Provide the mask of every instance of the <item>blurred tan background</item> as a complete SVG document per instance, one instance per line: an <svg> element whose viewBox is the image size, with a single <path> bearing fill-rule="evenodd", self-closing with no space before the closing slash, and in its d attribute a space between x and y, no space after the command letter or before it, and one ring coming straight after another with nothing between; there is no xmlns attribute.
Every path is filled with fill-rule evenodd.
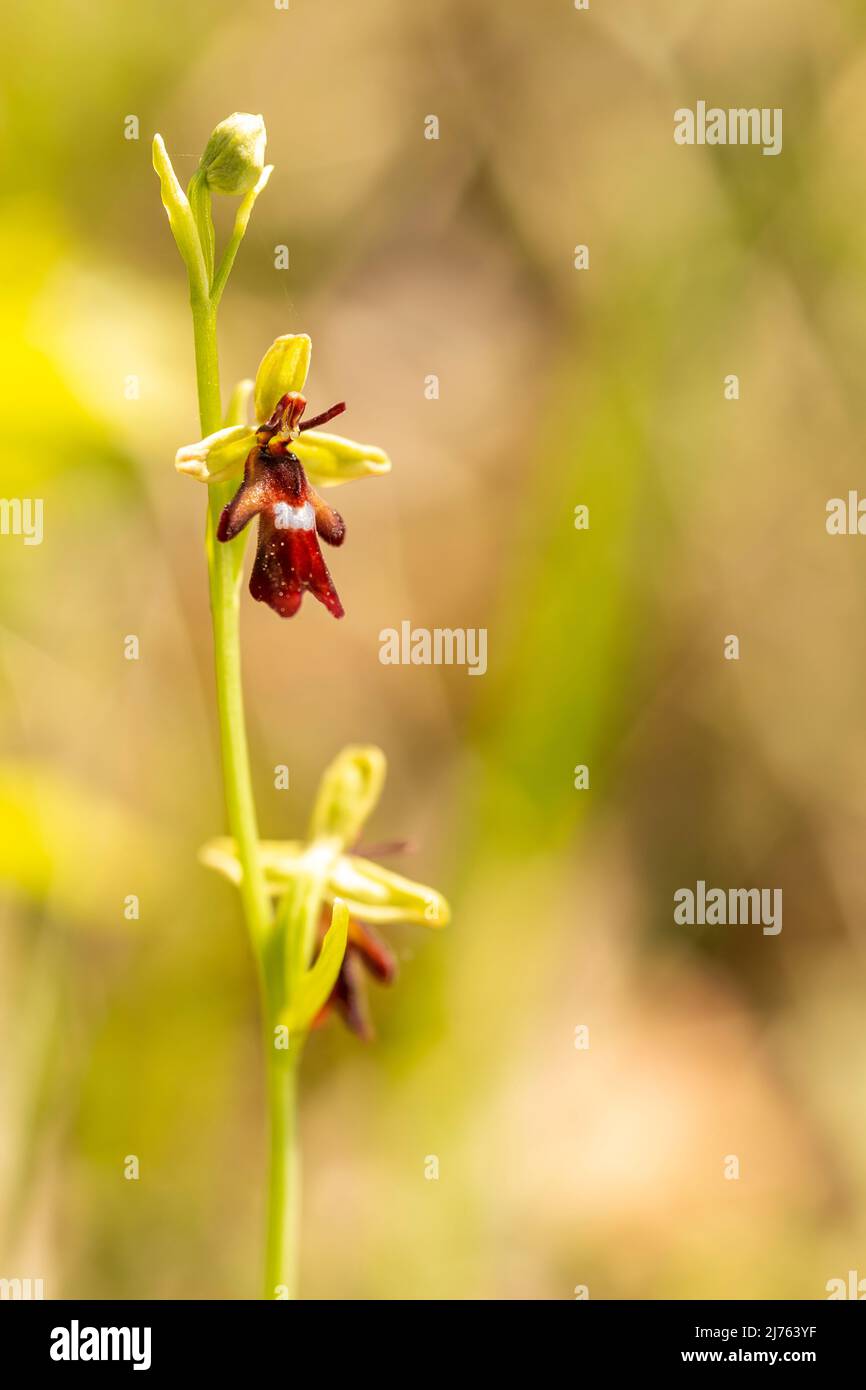
<svg viewBox="0 0 866 1390"><path fill-rule="evenodd" d="M866 12L842 0L595 0L584 14L563 0L404 4L391 0L129 5L102 3L12 9L3 76L2 496L44 498L44 544L0 537L2 756L0 763L0 1218L2 1275L45 1277L47 1297L253 1298L258 1290L264 1131L255 986L235 894L196 863L197 846L223 829L203 552L204 489L173 471L174 448L198 436L186 287L150 165L150 136L160 130L185 183L214 124L235 108L264 114L275 173L255 212L220 313L223 388L250 374L275 334L312 334L311 410L347 398L346 433L388 448L395 471L339 493L349 538L331 566L348 615L339 626L312 601L287 625L249 599L242 614L250 729L263 834L301 834L320 769L346 741L381 742L391 771L371 835L416 843L394 866L447 892L455 912L448 933L395 930L402 978L372 999L378 1040L366 1049L333 1024L313 1039L305 1065L303 1293L334 1298L568 1298L584 1283L594 1298L824 1297L826 1280L866 1269L865 841L866 540L827 536L824 504L861 482L866 374ZM673 110L697 103L784 108L784 153L675 146ZM377 633L408 618L417 626L489 628L489 673L380 665ZM674 926L672 893L696 882L784 889L784 931ZM123 920L128 893L141 895L141 921ZM590 790L572 789L575 764L590 765ZM726 634L740 636L740 662L722 659ZM290 271L273 269L273 246L290 246ZM290 791L273 790L276 763L290 766ZM576 504L590 505L590 531L573 530ZM125 1155L139 1155L141 1180L123 1180ZM740 375L741 400L724 400L726 374ZM573 269L575 244L590 246L590 270ZM142 659L123 660L124 636L135 633ZM427 114L439 116L439 142L422 138ZM740 1157L740 1181L724 1180L727 1154ZM126 116L139 117L141 139L123 139ZM440 376L440 400L424 399L428 374Z"/></svg>

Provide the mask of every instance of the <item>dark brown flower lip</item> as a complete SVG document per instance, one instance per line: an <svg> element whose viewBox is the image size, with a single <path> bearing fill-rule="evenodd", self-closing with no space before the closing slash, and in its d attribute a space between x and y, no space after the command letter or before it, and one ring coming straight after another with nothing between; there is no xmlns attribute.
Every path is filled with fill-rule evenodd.
<svg viewBox="0 0 866 1390"><path fill-rule="evenodd" d="M300 608L304 592L310 591L336 618L343 617L344 610L322 555L313 523L297 527L282 527L263 512L260 516L256 555L250 579L250 592L257 601L266 602L280 617L292 617ZM288 515L303 513L310 508L307 503L305 507L289 507Z"/></svg>
<svg viewBox="0 0 866 1390"><path fill-rule="evenodd" d="M301 427L299 423L307 402L298 392L282 396L270 418L256 430L256 444L247 457L242 485L220 515L216 534L219 542L228 542L238 535L255 515L259 517L257 549L249 587L253 598L266 603L281 617L291 617L299 610L304 592L311 592L337 619L345 613L324 560L317 537L336 547L343 543L346 528L342 516L326 504L308 482L301 462L289 445L302 428L313 427L346 409L342 402Z"/></svg>

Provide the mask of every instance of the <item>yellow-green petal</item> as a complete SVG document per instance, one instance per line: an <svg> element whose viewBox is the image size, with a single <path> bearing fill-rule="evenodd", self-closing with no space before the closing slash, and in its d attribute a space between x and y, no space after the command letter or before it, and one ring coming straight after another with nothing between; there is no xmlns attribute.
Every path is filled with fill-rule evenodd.
<svg viewBox="0 0 866 1390"><path fill-rule="evenodd" d="M353 844L379 799L386 775L387 764L384 752L375 746L348 746L334 759L322 776L310 825L310 840L336 841L342 846Z"/></svg>
<svg viewBox="0 0 866 1390"><path fill-rule="evenodd" d="M254 390L254 382L248 377L237 382L232 392L225 414L225 426L232 426L245 425L249 419L249 409Z"/></svg>
<svg viewBox="0 0 866 1390"><path fill-rule="evenodd" d="M180 448L175 455L175 467L179 472L205 482L220 482L242 471L245 460L255 441L255 432L247 425L233 425L220 430L200 441Z"/></svg>
<svg viewBox="0 0 866 1390"><path fill-rule="evenodd" d="M445 898L431 887L415 882L361 857L344 855L337 859L328 878L327 895L338 896L346 901L350 911L364 921L374 924L386 924L392 922L417 922L433 927L444 927L450 919L450 908Z"/></svg>
<svg viewBox="0 0 866 1390"><path fill-rule="evenodd" d="M359 443L318 430L313 430L308 433L302 433L292 447L300 459L311 482L315 487L330 487L367 476L385 474L391 470L391 462L386 453L376 446Z"/></svg>
<svg viewBox="0 0 866 1390"><path fill-rule="evenodd" d="M268 889L272 894L282 894L287 884L302 871L305 847L300 841L259 841L259 856ZM234 840L227 837L218 837L207 842L198 853L200 862L219 873L235 886L239 886L242 880L242 868L238 857Z"/></svg>
<svg viewBox="0 0 866 1390"><path fill-rule="evenodd" d="M236 853L234 840L221 838L210 841L201 848L198 857L201 863L221 874L237 887L242 882L242 869Z"/></svg>
<svg viewBox="0 0 866 1390"><path fill-rule="evenodd" d="M264 355L258 368L255 384L255 409L256 423L261 424L269 418L281 397L288 392L303 392L310 365L312 345L309 336L304 333L278 337Z"/></svg>

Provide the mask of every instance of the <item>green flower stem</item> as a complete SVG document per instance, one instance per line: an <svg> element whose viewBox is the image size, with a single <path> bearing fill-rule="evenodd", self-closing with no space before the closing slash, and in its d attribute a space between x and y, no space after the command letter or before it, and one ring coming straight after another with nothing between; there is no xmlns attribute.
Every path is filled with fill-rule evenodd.
<svg viewBox="0 0 866 1390"><path fill-rule="evenodd" d="M212 214L211 197L206 178L200 169L192 178L187 191L187 195L191 211L196 225L204 263L206 283L210 284L213 278L215 251L215 234Z"/></svg>
<svg viewBox="0 0 866 1390"><path fill-rule="evenodd" d="M266 1031L268 1108L271 1120L270 1139L264 1298L272 1300L276 1297L294 1299L297 1294L298 1255L300 1226L301 1159L296 1120L300 1046L293 1044L286 1050L278 1050L274 1045L274 1037Z"/></svg>
<svg viewBox="0 0 866 1390"><path fill-rule="evenodd" d="M229 548L216 541L216 530L223 505L228 498L217 494L234 490L229 484L227 488L211 489L209 495L206 546L208 561L220 734L227 810L230 829L238 845L243 875L240 889L244 913L259 957L271 924L270 909L257 849L258 834L244 719L239 631L239 565Z"/></svg>
<svg viewBox="0 0 866 1390"><path fill-rule="evenodd" d="M190 299L193 321L198 401L201 426L206 433L212 433L222 426L222 414L216 329L216 313L207 295L201 295L192 285Z"/></svg>
<svg viewBox="0 0 866 1390"><path fill-rule="evenodd" d="M210 487L206 536L223 775L228 820L243 873L239 891L258 969L264 1015L270 1145L267 1217L265 1297L273 1299L276 1285L283 1284L294 1297L298 1231L299 1173L297 1154L297 1066L301 1050L295 1047L280 1052L274 1046L274 1029L282 1001L283 977L281 957L268 948L273 935L271 910L258 852L258 831L245 729L241 669L239 607L244 543L242 537L226 545L216 542L216 529L222 507L232 494L232 483ZM191 289L198 396L202 431L207 436L223 424L219 379L215 303Z"/></svg>
<svg viewBox="0 0 866 1390"><path fill-rule="evenodd" d="M246 919L259 958L270 926L270 909L258 853L258 832L245 731L239 629L239 590L244 543L220 544L216 541L216 528L223 505L232 490L231 484L210 488L206 541L209 577L220 732L227 811L231 831L237 843L243 871L241 894ZM198 395L202 429L211 432L222 425L215 313L209 303L192 297Z"/></svg>

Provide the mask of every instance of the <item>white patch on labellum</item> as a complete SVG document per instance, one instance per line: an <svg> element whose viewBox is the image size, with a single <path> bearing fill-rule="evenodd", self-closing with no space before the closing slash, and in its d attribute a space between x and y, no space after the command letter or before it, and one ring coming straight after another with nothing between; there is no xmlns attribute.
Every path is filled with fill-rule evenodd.
<svg viewBox="0 0 866 1390"><path fill-rule="evenodd" d="M315 525L315 519L312 505L308 502L296 508L285 502L277 502L273 508L274 522L276 529L311 531Z"/></svg>

